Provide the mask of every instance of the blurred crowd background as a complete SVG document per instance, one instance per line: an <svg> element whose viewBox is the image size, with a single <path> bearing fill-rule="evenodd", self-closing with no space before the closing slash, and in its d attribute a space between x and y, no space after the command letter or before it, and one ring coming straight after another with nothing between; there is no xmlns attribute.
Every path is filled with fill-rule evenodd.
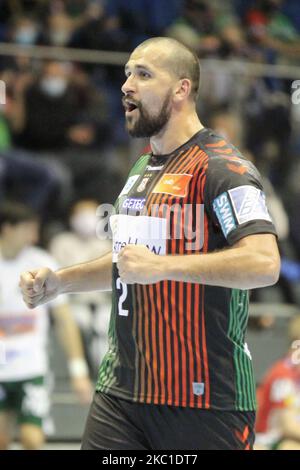
<svg viewBox="0 0 300 470"><path fill-rule="evenodd" d="M283 260L281 277L277 287L252 292L251 302L283 303L299 308L300 297L300 99L296 100L300 77L300 0L24 0L0 0L0 79L6 84L6 102L0 105L0 202L10 199L26 203L39 214L42 226L40 245L49 251L59 264L65 265L93 258L107 249L107 243L95 238L95 209L101 203L113 203L122 186L130 165L146 145L146 141L132 142L125 130L120 88L124 80L124 57L140 42L153 36L168 36L178 39L196 52L202 63L201 91L198 108L202 122L225 136L256 164L263 176L270 209L278 231L280 248ZM109 295L79 295L71 304L83 334L92 377L96 375L97 365L105 348L105 334L109 312ZM262 330L275 328L276 320L270 307L266 307L265 311L250 320L250 328L256 334ZM104 60L89 59L92 51L108 51L119 54L113 66ZM51 46L54 52L47 60L31 51L30 46ZM80 53L59 60L60 47ZM86 51L86 60L82 59L82 50Z"/></svg>

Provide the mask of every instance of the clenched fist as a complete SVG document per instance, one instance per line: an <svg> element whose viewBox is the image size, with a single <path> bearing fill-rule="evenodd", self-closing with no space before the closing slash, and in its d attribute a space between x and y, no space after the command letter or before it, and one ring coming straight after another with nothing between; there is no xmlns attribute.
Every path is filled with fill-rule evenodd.
<svg viewBox="0 0 300 470"><path fill-rule="evenodd" d="M25 302L28 308L32 309L53 299L59 294L60 281L58 275L54 272L47 268L40 268L29 271L24 272L21 274L19 286L21 290L24 302Z"/></svg>
<svg viewBox="0 0 300 470"><path fill-rule="evenodd" d="M166 256L160 256L152 253L147 247L140 245L127 245L122 249L118 255L118 260L117 265L121 281L127 284L132 284L136 283L141 284L150 284L158 282L165 279L165 273L164 271Z"/></svg>

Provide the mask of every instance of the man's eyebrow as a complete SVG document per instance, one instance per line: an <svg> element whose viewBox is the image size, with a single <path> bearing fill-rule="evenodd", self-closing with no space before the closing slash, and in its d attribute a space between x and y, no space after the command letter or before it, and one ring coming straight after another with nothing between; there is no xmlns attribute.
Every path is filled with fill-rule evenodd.
<svg viewBox="0 0 300 470"><path fill-rule="evenodd" d="M151 68L148 67L150 66L140 64L136 64L133 68L137 70L143 69L148 71L151 72ZM130 68L131 67L127 64L126 63L124 70L125 68L125 72L127 72Z"/></svg>

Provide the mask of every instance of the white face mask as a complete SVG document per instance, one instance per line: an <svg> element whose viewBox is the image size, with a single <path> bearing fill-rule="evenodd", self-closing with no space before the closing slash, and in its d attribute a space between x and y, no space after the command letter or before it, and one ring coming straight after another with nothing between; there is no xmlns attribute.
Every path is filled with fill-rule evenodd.
<svg viewBox="0 0 300 470"><path fill-rule="evenodd" d="M68 83L64 78L60 77L50 77L48 78L43 78L41 81L40 86L42 91L49 96L54 97L58 97L63 95L67 87Z"/></svg>
<svg viewBox="0 0 300 470"><path fill-rule="evenodd" d="M90 210L83 210L77 213L70 218L70 224L75 233L84 238L91 238L96 236L96 230L97 218L95 212Z"/></svg>
<svg viewBox="0 0 300 470"><path fill-rule="evenodd" d="M59 46L63 46L67 44L70 38L70 34L68 31L64 30L58 30L50 32L50 40L52 45Z"/></svg>
<svg viewBox="0 0 300 470"><path fill-rule="evenodd" d="M37 33L36 28L32 27L27 26L29 27L21 27L15 34L15 42L19 44L26 45L33 45L37 37Z"/></svg>

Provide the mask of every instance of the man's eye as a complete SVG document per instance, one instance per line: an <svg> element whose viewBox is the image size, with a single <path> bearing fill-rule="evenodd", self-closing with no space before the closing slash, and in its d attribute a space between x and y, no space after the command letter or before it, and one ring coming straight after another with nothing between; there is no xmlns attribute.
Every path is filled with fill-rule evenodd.
<svg viewBox="0 0 300 470"><path fill-rule="evenodd" d="M142 76L144 78L149 78L150 76L150 74L148 72L142 71L140 72L140 76Z"/></svg>

